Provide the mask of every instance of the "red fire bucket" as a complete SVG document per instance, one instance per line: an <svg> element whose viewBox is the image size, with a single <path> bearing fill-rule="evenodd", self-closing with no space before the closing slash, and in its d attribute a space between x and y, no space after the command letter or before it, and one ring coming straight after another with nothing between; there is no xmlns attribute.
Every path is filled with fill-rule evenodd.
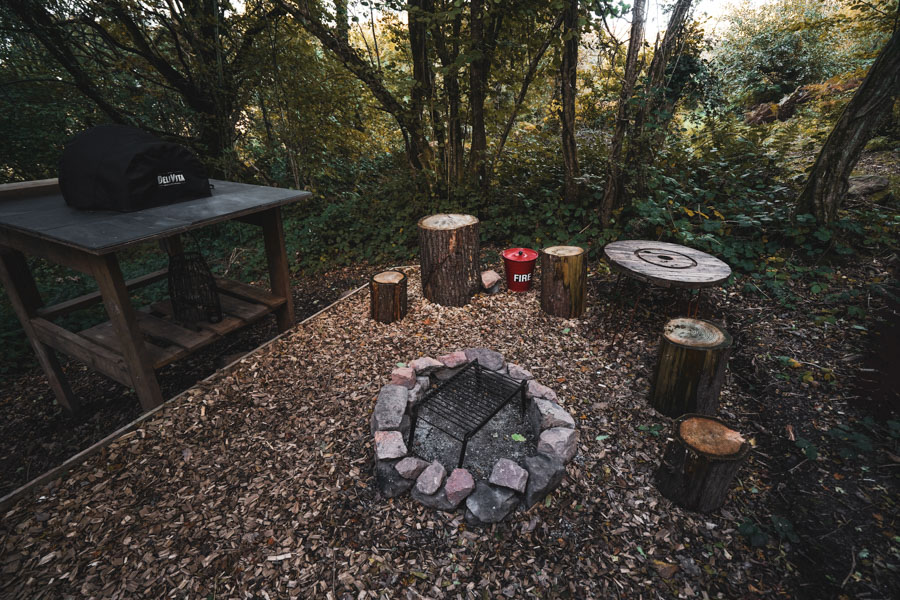
<svg viewBox="0 0 900 600"><path fill-rule="evenodd" d="M501 253L504 259L508 290L516 292L525 292L530 289L531 281L538 253L534 250L526 248L513 248L505 250Z"/></svg>

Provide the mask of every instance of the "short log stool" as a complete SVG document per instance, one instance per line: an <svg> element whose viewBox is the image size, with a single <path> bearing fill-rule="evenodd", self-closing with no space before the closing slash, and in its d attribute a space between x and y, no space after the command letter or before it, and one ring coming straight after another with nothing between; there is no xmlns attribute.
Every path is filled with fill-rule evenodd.
<svg viewBox="0 0 900 600"><path fill-rule="evenodd" d="M686 413L717 414L719 395L725 376L725 370L732 343L732 339L728 332L709 321L687 318L675 318L666 323L662 337L658 363L650 396L651 405L659 412L670 417L678 417Z"/></svg>
<svg viewBox="0 0 900 600"><path fill-rule="evenodd" d="M689 510L701 512L709 512L717 509L724 503L730 484L749 452L750 446L738 432L731 429L718 419L703 415L687 414L674 422L674 440L669 442L661 465L655 475L657 488L661 494L675 503Z"/></svg>
<svg viewBox="0 0 900 600"><path fill-rule="evenodd" d="M386 271L374 275L370 281L370 312L371 318L380 323L391 323L402 319L407 314L407 277L400 271Z"/></svg>
<svg viewBox="0 0 900 600"><path fill-rule="evenodd" d="M585 309L585 287L587 275L587 263L584 248L572 246L552 246L541 250L540 255L541 279L541 307L547 313L554 316L566 318L581 318Z"/></svg>

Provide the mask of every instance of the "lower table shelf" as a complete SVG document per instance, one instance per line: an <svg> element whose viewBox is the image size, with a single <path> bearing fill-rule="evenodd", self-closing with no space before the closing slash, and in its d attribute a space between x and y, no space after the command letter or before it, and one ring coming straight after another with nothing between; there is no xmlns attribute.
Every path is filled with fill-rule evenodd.
<svg viewBox="0 0 900 600"><path fill-rule="evenodd" d="M144 346L156 370L196 351L233 331L257 321L286 303L286 299L256 287L232 280L217 278L216 283L224 316L219 323L198 322L196 330L185 327L174 321L171 302L167 299L136 311L138 327L143 335ZM41 341L54 348L81 360L90 366L127 385L131 382L121 345L112 323L108 321L76 333L67 330L43 318L36 318L31 321Z"/></svg>

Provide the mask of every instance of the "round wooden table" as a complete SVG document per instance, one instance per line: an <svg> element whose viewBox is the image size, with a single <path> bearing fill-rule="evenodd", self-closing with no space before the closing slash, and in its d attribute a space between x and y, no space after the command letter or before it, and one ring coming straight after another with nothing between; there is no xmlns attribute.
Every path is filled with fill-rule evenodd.
<svg viewBox="0 0 900 600"><path fill-rule="evenodd" d="M719 259L704 252L688 247L676 244L643 240L628 240L613 242L604 247L604 253L612 268L622 274L657 286L696 289L717 286L729 278L732 272L729 266Z"/></svg>
<svg viewBox="0 0 900 600"><path fill-rule="evenodd" d="M604 254L613 270L617 271L619 276L616 283L616 290L622 275L653 285L661 287L691 290L717 286L729 278L732 272L730 267L723 261L704 252L688 247L671 243L646 240L626 240L613 242L605 246ZM698 291L695 307L693 301L688 303L688 316L699 314L700 302L700 295ZM643 289L635 301L628 320L627 329L630 325L643 293ZM611 342L614 345L619 333L618 327Z"/></svg>

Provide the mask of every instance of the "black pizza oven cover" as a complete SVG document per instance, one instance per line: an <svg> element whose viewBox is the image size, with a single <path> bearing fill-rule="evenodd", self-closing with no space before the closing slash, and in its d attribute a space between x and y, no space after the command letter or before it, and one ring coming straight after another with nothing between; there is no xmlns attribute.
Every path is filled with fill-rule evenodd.
<svg viewBox="0 0 900 600"><path fill-rule="evenodd" d="M212 195L206 168L192 151L181 145L165 141L139 129L123 125L100 125L78 134L66 145L60 162L59 185L66 203L73 208L114 210L129 212L204 197Z"/></svg>

